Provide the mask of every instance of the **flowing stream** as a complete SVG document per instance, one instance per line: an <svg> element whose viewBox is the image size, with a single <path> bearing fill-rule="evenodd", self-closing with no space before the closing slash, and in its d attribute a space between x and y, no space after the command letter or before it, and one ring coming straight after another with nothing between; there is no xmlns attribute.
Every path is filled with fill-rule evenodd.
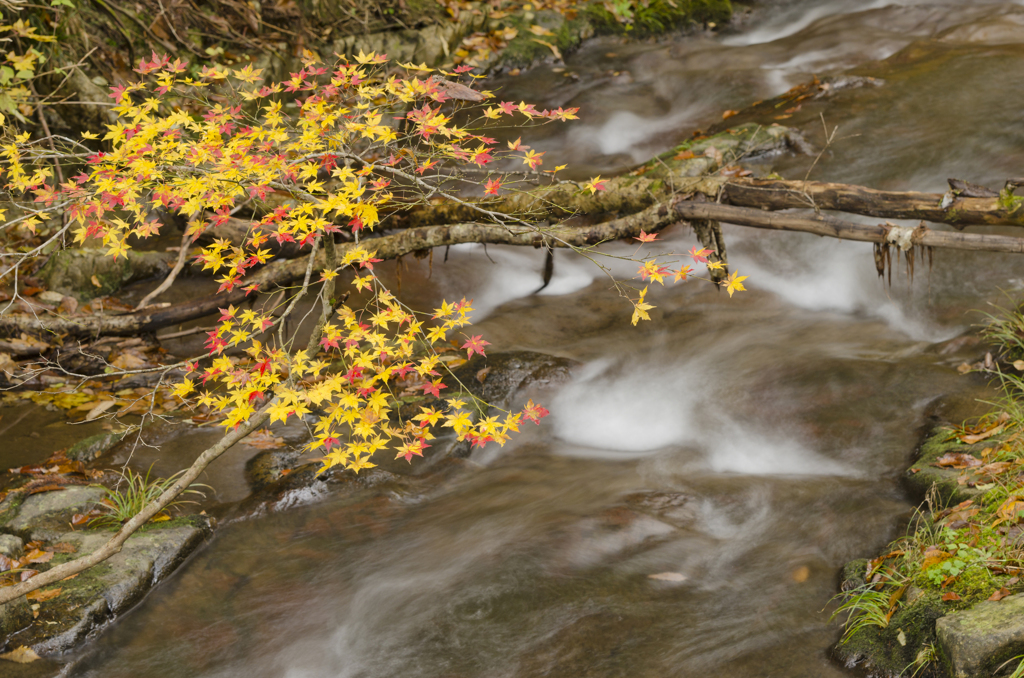
<svg viewBox="0 0 1024 678"><path fill-rule="evenodd" d="M406 262L402 286L412 305L431 309L441 297L475 296L477 326L495 350L530 349L580 360L571 383L538 394L553 414L503 447L475 452L475 468L436 488L410 484L382 493L352 496L226 525L207 548L83 651L70 675L94 678L328 678L780 676L849 676L827 653L839 634L826 611L844 561L870 555L899 533L914 505L898 481L930 416L959 420L981 411L993 392L979 377L957 375L956 366L980 355L976 341L956 338L982 317L974 311L1024 287L1020 257L938 251L931 272L920 262L912 284L900 269L889 288L876 278L870 245L726 226L730 264L750 279L734 299L700 282L651 290L652 322L629 326L630 307L589 262L558 252L552 284L538 295L544 254L533 251L453 247L447 263ZM532 140L549 164L569 162L578 176L618 172L721 120L722 112L779 94L817 74L856 73L879 81L784 115L820 150L833 127L839 130L809 176L891 189L944 191L947 176L998 187L1019 174L1024 150L1024 7L1014 3L791 1L756 8L733 31L637 45L606 38L589 43L560 70L544 67L502 82L503 98L582 107L580 123L545 128ZM773 168L790 179L808 175L814 156L776 157ZM692 233L678 228L665 234L662 250L684 251L695 243Z"/></svg>

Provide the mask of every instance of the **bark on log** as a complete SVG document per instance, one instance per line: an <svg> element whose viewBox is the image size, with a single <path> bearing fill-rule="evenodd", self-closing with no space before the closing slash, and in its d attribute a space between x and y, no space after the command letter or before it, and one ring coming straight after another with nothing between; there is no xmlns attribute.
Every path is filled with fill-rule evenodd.
<svg viewBox="0 0 1024 678"><path fill-rule="evenodd" d="M592 226L559 226L547 228L504 227L490 224L468 223L411 229L395 234L364 240L361 245L376 251L377 258L392 259L415 251L465 243L480 243L543 247L586 247L610 240L634 236L642 229L652 233L678 220L668 204L658 204L636 214ZM0 336L16 336L22 332L35 333L44 332L75 337L106 335L129 336L203 317L222 307L242 301L247 296L243 289L236 288L232 291L159 309L148 310L116 316L99 315L65 318L11 314L0 317ZM276 286L284 286L302 278L308 263L305 257L291 260L275 260L253 275L249 282L258 283L261 291L267 291ZM339 256L357 246L353 243L342 243L338 245ZM314 265L316 271L324 267L325 261L322 251Z"/></svg>
<svg viewBox="0 0 1024 678"><path fill-rule="evenodd" d="M891 229L884 225L862 224L824 215L811 216L773 213L757 209L709 203L680 202L674 211L683 219L711 219L733 224L765 229L805 232L839 239L878 243L885 243ZM915 232L912 244L930 247L965 250L1016 253L1024 253L1024 238L1008 236L945 232L919 227Z"/></svg>
<svg viewBox="0 0 1024 678"><path fill-rule="evenodd" d="M808 208L839 211L887 219L906 219L945 223L960 229L972 225L1007 225L1024 226L1024 209L1019 208L1008 210L1001 204L998 197L956 197L948 207L942 208L943 195L934 193L883 191L859 186L824 182L744 179L722 180L721 201L733 205L773 210L796 208Z"/></svg>
<svg viewBox="0 0 1024 678"><path fill-rule="evenodd" d="M921 220L948 224L958 229L974 225L1003 225L1024 226L1024 204L1008 210L997 197L954 197L953 202L943 209L944 194L917 192L885 191L853 185L812 181L764 180L745 178L673 176L666 180L643 177L619 177L608 182L608 190L592 195L581 193L575 185L568 184L540 188L479 204L489 210L505 214L527 214L534 218L564 218L573 214L623 213L645 208L672 195L705 194L727 204L768 210L807 209L838 211L886 219ZM389 223L389 227L406 227L452 223L476 219L479 215L470 207L456 204L443 204L415 209Z"/></svg>
<svg viewBox="0 0 1024 678"><path fill-rule="evenodd" d="M542 247L589 247L605 241L637 236L641 231L654 232L680 220L700 220L724 222L760 228L797 231L849 240L885 243L890 229L884 225L866 225L823 215L782 214L758 209L675 198L654 205L629 216L590 226L558 226L547 228L506 227L491 224L465 223L415 228L363 241L362 245L375 250L379 259L392 259L412 252L462 243L479 243ZM247 295L242 288L214 296L159 309L116 316L93 315L76 318L40 317L13 314L0 317L0 337L43 331L76 337L106 335L128 336L203 317L222 307L242 301ZM978 251L1024 253L1024 238L1006 236L943 232L922 228L915 232L914 245ZM262 291L290 284L303 277L308 261L301 259L276 260L253 275L250 281L258 283ZM341 256L356 244L342 243L337 246ZM325 266L322 253L314 265L318 269Z"/></svg>

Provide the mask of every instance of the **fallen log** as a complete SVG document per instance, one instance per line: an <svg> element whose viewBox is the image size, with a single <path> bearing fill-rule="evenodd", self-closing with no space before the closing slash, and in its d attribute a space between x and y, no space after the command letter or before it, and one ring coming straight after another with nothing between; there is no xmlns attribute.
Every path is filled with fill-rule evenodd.
<svg viewBox="0 0 1024 678"><path fill-rule="evenodd" d="M992 192L995 197L970 197L950 191L946 194L885 191L853 185L808 181L766 180L739 178L721 180L720 197L722 202L733 205L771 210L798 208L838 211L886 219L920 220L948 224L959 229L974 225L1005 225L1024 226L1024 210L1016 201L1009 210L998 196ZM951 186L964 183L950 179Z"/></svg>
<svg viewBox="0 0 1024 678"><path fill-rule="evenodd" d="M490 224L466 223L409 229L395 234L364 240L361 245L376 252L377 259L392 259L414 252L463 243L479 243L542 247L587 247L607 241L636 236L642 230L652 233L679 220L668 203L659 203L635 214L591 226L558 226L546 228L507 227ZM204 317L227 305L241 302L247 296L244 289L236 288L213 296L157 309L119 315L93 315L73 317L15 314L0 316L0 336L16 336L23 332L36 334L42 332L73 337L94 337L100 335L129 336ZM308 265L306 256L290 260L274 260L246 281L256 283L263 292L288 285L302 278ZM339 257L358 245L346 242L337 244ZM326 265L322 250L313 265L317 271Z"/></svg>
<svg viewBox="0 0 1024 678"><path fill-rule="evenodd" d="M715 221L765 229L795 231L848 240L899 245L893 234L901 234L904 244L961 250L1024 253L1024 238L1006 236L937 231L923 226L911 230L885 225L861 224L831 216L777 213L759 209L675 198L622 218L587 226L563 225L545 228L509 227L474 222L414 228L362 241L363 246L376 251L377 258L387 260L414 252L463 243L478 243L541 247L590 247L604 242L638 236L640 231L655 232L680 221ZM66 318L9 314L0 318L0 337L42 331L77 337L105 335L128 336L203 317L222 307L242 301L246 295L245 290L237 288L228 292L163 308L119 315L96 315ZM251 277L263 292L288 285L302 278L308 265L307 258L273 261ZM338 243L339 256L357 245L353 243ZM314 265L317 270L325 265L322 251Z"/></svg>
<svg viewBox="0 0 1024 678"><path fill-rule="evenodd" d="M896 227L886 224L880 225L862 224L826 215L805 215L767 212L763 210L729 205L683 201L676 205L675 212L683 219L707 219L756 228L803 232L840 239L885 244L897 244L891 237ZM1024 238L1007 236L938 231L922 226L909 230L911 245L961 250L1018 253L1024 253Z"/></svg>

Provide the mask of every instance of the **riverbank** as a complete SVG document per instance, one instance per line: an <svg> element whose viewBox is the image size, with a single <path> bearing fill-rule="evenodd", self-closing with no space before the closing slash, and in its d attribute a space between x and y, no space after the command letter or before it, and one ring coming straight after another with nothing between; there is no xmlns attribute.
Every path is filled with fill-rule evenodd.
<svg viewBox="0 0 1024 678"><path fill-rule="evenodd" d="M835 649L836 657L849 667L856 666L882 676L912 675L964 678L1022 674L1024 667L1024 457L1021 378L1018 348L997 340L1013 339L1022 316L1012 309L991 317L982 334L997 341L992 351L975 365L962 364L961 373L975 372L1002 385L1002 394L990 414L966 424L937 426L928 433L903 480L912 497L922 501L903 536L889 544L876 558L852 560L843 570L841 604L835 615L845 619L843 636Z"/></svg>

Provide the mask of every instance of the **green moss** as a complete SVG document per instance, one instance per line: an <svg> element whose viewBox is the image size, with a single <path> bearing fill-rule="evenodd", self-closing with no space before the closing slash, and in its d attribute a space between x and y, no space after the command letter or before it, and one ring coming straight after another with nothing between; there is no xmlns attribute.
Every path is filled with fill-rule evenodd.
<svg viewBox="0 0 1024 678"><path fill-rule="evenodd" d="M546 43L554 45L563 57L577 48L589 30L589 22L585 17L567 21L561 14L551 11L542 11L535 14L531 19L527 19L527 15L517 15L509 17L505 23L518 31L518 35L508 45L502 54L500 61L501 65L509 67L525 67L553 55L553 50ZM554 35L537 36L529 31L531 25L538 25L552 32Z"/></svg>
<svg viewBox="0 0 1024 678"><path fill-rule="evenodd" d="M732 16L732 7L729 0L652 0L646 2L633 0L611 0L607 3L591 3L584 12L599 33L634 33L641 36L661 33L677 28L699 23L716 22L727 22ZM620 17L627 19L628 23L619 20ZM608 9L609 5L614 9L614 13Z"/></svg>
<svg viewBox="0 0 1024 678"><path fill-rule="evenodd" d="M903 605L895 613L886 627L864 627L857 631L844 643L836 647L836 655L845 662L864 662L871 674L899 675L914 662L921 648L936 641L935 621L945 614L940 594L933 592L923 592L911 602Z"/></svg>
<svg viewBox="0 0 1024 678"><path fill-rule="evenodd" d="M0 526L9 524L17 515L20 508L26 497L23 492L11 492L0 504Z"/></svg>

